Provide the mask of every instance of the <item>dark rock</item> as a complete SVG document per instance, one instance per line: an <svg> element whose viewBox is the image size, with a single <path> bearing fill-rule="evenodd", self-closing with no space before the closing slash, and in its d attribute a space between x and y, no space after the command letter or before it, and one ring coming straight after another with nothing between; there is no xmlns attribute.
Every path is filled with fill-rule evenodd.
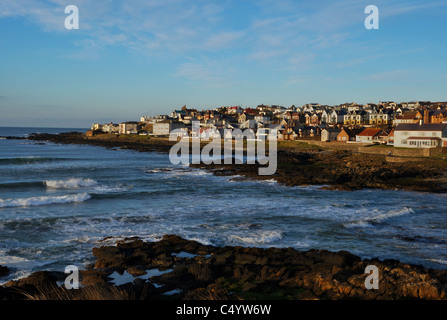
<svg viewBox="0 0 447 320"><path fill-rule="evenodd" d="M43 288L52 287L56 285L57 281L64 281L66 276L63 272L38 271L27 277L14 281L10 281L4 285L8 287L15 286L22 287L29 286L33 286L37 288Z"/></svg>
<svg viewBox="0 0 447 320"><path fill-rule="evenodd" d="M274 248L218 247L206 246L174 236L169 235L157 242L143 242L137 239L132 239L118 243L116 247L100 247L93 250L96 260L95 269L81 271L82 284L85 288L69 292L71 298L84 299L91 297L106 297L110 299L165 299L164 292L180 288L182 293L170 298L181 299L361 299L366 300L385 299L389 300L416 299L447 299L447 270L433 270L401 263L395 260L381 261L377 259L364 260L345 251L333 252L322 250L310 250L302 252L289 248ZM38 272L29 277L9 283L7 288L0 288L0 299L12 299L11 290L17 288L30 294L36 294L36 289L51 291L55 296L68 295L62 288L57 289L56 282L64 279L64 273ZM366 273L364 268L369 265L374 265L380 270L380 285L378 290L369 290L365 288ZM122 272L126 271L135 277L132 283L116 287L108 283L108 275L118 270ZM193 254L211 254L210 258L205 259L201 256L173 259L173 253L186 252ZM156 274L147 280L139 278L148 271Z"/></svg>
<svg viewBox="0 0 447 320"><path fill-rule="evenodd" d="M9 274L9 270L8 267L5 266L1 266L0 264L0 277L3 277Z"/></svg>

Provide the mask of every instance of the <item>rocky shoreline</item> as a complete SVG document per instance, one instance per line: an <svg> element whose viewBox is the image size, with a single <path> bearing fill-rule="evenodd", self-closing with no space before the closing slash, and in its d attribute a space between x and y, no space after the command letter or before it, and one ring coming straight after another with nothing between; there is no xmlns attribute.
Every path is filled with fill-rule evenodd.
<svg viewBox="0 0 447 320"><path fill-rule="evenodd" d="M115 245L98 247L91 250L97 262L85 270L80 270L80 288L69 290L64 287L66 273L39 271L26 278L6 283L0 290L0 300L180 300L364 300L447 300L447 270L435 270L407 264L392 260L364 260L345 251L331 252L324 250L297 251L290 248L216 247L184 239L174 235L165 235L161 240L154 242L145 242L137 238L118 240ZM368 275L364 269L369 265L375 265L379 271L379 289L368 289L364 286Z"/></svg>
<svg viewBox="0 0 447 320"><path fill-rule="evenodd" d="M215 175L239 176L249 179L273 179L279 183L289 186L319 185L326 189L349 191L367 188L424 192L447 193L447 160L431 158L423 158L419 161L412 161L400 163L387 162L386 157L382 155L357 153L352 150L325 150L318 148L292 150L279 148L277 154L277 169L275 174L270 176L259 176L258 171L259 164L250 165L230 164L209 165L201 164L189 166L211 171ZM166 139L122 140L116 135L93 137L89 138L81 133L66 133L62 134L32 134L26 139L37 141L50 141L55 143L72 144L85 144L113 148L130 149L145 152L153 151L167 154L175 143Z"/></svg>

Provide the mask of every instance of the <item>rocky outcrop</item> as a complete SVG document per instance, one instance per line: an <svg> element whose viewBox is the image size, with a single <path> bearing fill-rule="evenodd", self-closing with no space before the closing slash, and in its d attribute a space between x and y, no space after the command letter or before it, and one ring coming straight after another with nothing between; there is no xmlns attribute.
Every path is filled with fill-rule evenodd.
<svg viewBox="0 0 447 320"><path fill-rule="evenodd" d="M144 242L139 239L129 239L117 242L116 246L104 246L92 249L97 262L89 269L80 272L81 289L69 291L57 285L57 281L63 281L64 274L44 272L37 273L28 278L8 283L3 290L28 293L24 298L40 295L61 298L89 299L93 296L109 299L164 299L168 296L174 299L197 300L236 299L320 299L339 300L343 299L380 300L420 299L427 300L447 299L447 270L429 270L422 267L405 264L392 260L364 260L345 251L333 252L322 250L311 250L303 252L288 248L217 247L204 245L194 241L189 241L173 235L167 235L157 242ZM364 271L368 265L377 266L379 273L379 289L369 289L365 288L365 281L369 274ZM3 299L17 298L7 294L3 293ZM120 283L120 279L127 279Z"/></svg>
<svg viewBox="0 0 447 320"><path fill-rule="evenodd" d="M258 176L258 165L254 164L250 165L226 164L219 165L213 164L209 165L199 164L191 166L211 171L216 175L223 175L227 176L236 175L252 179L273 179L282 184L289 186L322 185L324 189L339 190L355 190L367 188L380 189L397 189L426 192L433 192L442 193L447 192L447 163L432 159L425 159L419 162L393 163L386 162L384 156L368 154L356 154L349 150L314 152L292 152L279 150L277 154L277 169L275 174L271 176Z"/></svg>

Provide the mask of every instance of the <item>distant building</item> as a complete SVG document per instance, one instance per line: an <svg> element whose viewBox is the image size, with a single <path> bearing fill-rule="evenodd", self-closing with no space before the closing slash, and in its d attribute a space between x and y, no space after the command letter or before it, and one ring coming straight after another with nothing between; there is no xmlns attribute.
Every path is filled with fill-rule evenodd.
<svg viewBox="0 0 447 320"><path fill-rule="evenodd" d="M385 125L390 124L392 123L393 113L391 110L385 110L381 109L378 111L375 109L370 112L368 116L370 125Z"/></svg>
<svg viewBox="0 0 447 320"><path fill-rule="evenodd" d="M353 109L343 116L344 120L344 125L355 126L360 126L366 124L367 120L367 117L368 113L364 110L357 110Z"/></svg>
<svg viewBox="0 0 447 320"><path fill-rule="evenodd" d="M435 124L443 123L447 123L447 110L437 109L439 110L434 110L430 115L430 123L437 123ZM426 123L425 121L424 123Z"/></svg>
<svg viewBox="0 0 447 320"><path fill-rule="evenodd" d="M353 129L343 128L337 136L337 141L341 142L356 141L356 135L363 131L363 129Z"/></svg>
<svg viewBox="0 0 447 320"><path fill-rule="evenodd" d="M423 112L416 110L418 111L406 111L400 116L396 116L396 117L393 122L394 125L403 124L416 124L420 122L421 119L422 121L424 117Z"/></svg>
<svg viewBox="0 0 447 320"><path fill-rule="evenodd" d="M138 122L132 121L128 121L119 124L119 134L137 134L138 132Z"/></svg>
<svg viewBox="0 0 447 320"><path fill-rule="evenodd" d="M115 124L111 122L112 123L104 124L102 127L102 131L105 133L114 134L119 133L119 124Z"/></svg>
<svg viewBox="0 0 447 320"><path fill-rule="evenodd" d="M427 148L440 147L442 146L447 147L447 124L422 124L422 120L419 124L400 124L395 128L394 133L394 147L420 148Z"/></svg>
<svg viewBox="0 0 447 320"><path fill-rule="evenodd" d="M383 142L387 142L388 138L388 133L385 131L381 129L377 128L368 128L356 135L356 141L359 142L366 143Z"/></svg>
<svg viewBox="0 0 447 320"><path fill-rule="evenodd" d="M94 123L93 125L92 123L91 130L93 131L100 130L102 129L102 125L98 123Z"/></svg>
<svg viewBox="0 0 447 320"><path fill-rule="evenodd" d="M187 112L184 110L174 110L171 114L170 116L173 118L179 118L179 117L187 115Z"/></svg>
<svg viewBox="0 0 447 320"><path fill-rule="evenodd" d="M158 122L153 124L153 134L158 136L159 135L169 135L173 130L181 128L185 128L186 126L184 123L168 119L164 119L166 120L160 121Z"/></svg>
<svg viewBox="0 0 447 320"><path fill-rule="evenodd" d="M328 113L328 118L327 123L332 125L343 124L344 122L344 116L348 113L344 110L333 110L329 112Z"/></svg>
<svg viewBox="0 0 447 320"><path fill-rule="evenodd" d="M328 141L326 142L332 141L336 141L339 134L340 134L341 130L341 129L330 128L326 128L321 131L321 141Z"/></svg>

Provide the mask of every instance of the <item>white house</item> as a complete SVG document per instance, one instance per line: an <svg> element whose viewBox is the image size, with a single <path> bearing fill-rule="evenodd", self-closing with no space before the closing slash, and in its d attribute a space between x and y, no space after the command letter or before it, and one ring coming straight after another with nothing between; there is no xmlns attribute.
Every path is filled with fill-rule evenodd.
<svg viewBox="0 0 447 320"><path fill-rule="evenodd" d="M321 121L320 119L321 124L325 124L329 122L329 112L325 110L323 110L323 112L321 114Z"/></svg>
<svg viewBox="0 0 447 320"><path fill-rule="evenodd" d="M256 115L255 114L254 119L256 122L265 124L270 123L271 120L270 117L262 115Z"/></svg>
<svg viewBox="0 0 447 320"><path fill-rule="evenodd" d="M332 124L343 124L344 122L344 116L348 113L344 110L333 110L331 111L330 112L329 110L327 123Z"/></svg>
<svg viewBox="0 0 447 320"><path fill-rule="evenodd" d="M341 129L328 128L321 130L321 141L336 141L337 139L338 134L341 132Z"/></svg>
<svg viewBox="0 0 447 320"><path fill-rule="evenodd" d="M247 120L247 121L241 124L240 124L239 128L242 129L256 129L258 125L257 121L253 120Z"/></svg>
<svg viewBox="0 0 447 320"><path fill-rule="evenodd" d="M447 147L447 124L424 124L421 123L417 124L398 124L394 131L394 147L420 148L427 148L440 147L442 146Z"/></svg>
<svg viewBox="0 0 447 320"><path fill-rule="evenodd" d="M366 143L386 143L388 139L388 133L383 130L379 128L367 128L362 131L356 135L356 140L357 142Z"/></svg>
<svg viewBox="0 0 447 320"><path fill-rule="evenodd" d="M112 134L113 133L119 133L119 124L115 124L111 122L112 123L104 124L101 131Z"/></svg>
<svg viewBox="0 0 447 320"><path fill-rule="evenodd" d="M171 131L185 127L184 123L172 120L167 119L153 124L153 134L156 135L169 135Z"/></svg>
<svg viewBox="0 0 447 320"><path fill-rule="evenodd" d="M119 124L119 134L137 134L138 132L138 122L132 121L128 121Z"/></svg>
<svg viewBox="0 0 447 320"><path fill-rule="evenodd" d="M91 127L91 130L102 130L102 125L98 123L93 123Z"/></svg>

